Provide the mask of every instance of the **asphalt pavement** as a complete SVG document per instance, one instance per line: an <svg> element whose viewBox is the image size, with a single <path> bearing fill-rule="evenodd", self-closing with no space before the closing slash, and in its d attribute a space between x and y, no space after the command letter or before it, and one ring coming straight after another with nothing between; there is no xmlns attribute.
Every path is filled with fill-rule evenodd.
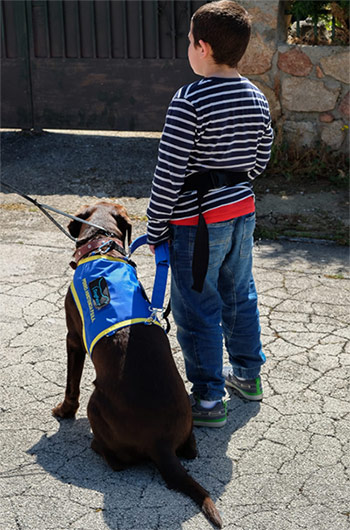
<svg viewBox="0 0 350 530"><path fill-rule="evenodd" d="M263 344L267 359L262 371L265 399L260 403L248 402L231 393L227 394L229 418L223 429L194 428L200 456L185 465L193 477L209 490L222 516L225 530L345 530L350 528L350 398L349 257L347 248L324 244L284 241L262 241L254 248L254 271L259 297ZM86 411L94 377L93 363L86 359L81 388L81 405L75 420L56 420L50 411L64 396L66 373L64 298L73 273L69 265L74 244L36 209L14 194L0 193L1 261L0 299L1 303L0 410L0 524L1 530L132 530L204 530L212 527L191 499L167 488L153 464L146 464L115 473L90 447L91 436ZM47 182L44 195L21 171L14 176L12 164L7 160L6 176L45 203L74 212L81 204L95 201L97 195L59 192L57 181ZM144 215L148 193L124 193L120 200L127 208L134 221L134 237L146 232ZM144 246L135 253L139 276L147 291L151 292L154 275L154 257ZM189 390L173 320L169 337L177 366Z"/></svg>

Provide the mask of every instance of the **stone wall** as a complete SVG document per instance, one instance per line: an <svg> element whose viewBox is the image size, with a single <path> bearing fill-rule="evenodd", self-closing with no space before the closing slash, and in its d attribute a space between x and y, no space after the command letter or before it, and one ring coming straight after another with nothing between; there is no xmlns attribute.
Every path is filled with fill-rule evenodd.
<svg viewBox="0 0 350 530"><path fill-rule="evenodd" d="M239 66L240 73L253 81L264 93L269 101L272 117L276 128L283 132L283 138L300 146L313 146L321 143L325 144L334 150L349 151L349 130L350 108L349 75L350 52L347 46L315 46L286 44L286 31L284 11L286 2L275 0L240 0L240 4L246 8L252 16L253 30L250 44Z"/></svg>

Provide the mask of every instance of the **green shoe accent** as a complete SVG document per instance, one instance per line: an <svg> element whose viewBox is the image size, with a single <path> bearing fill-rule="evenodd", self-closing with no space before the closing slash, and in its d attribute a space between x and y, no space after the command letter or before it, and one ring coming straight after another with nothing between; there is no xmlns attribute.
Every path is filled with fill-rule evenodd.
<svg viewBox="0 0 350 530"><path fill-rule="evenodd" d="M215 405L212 409L207 409L201 406L199 399L196 399L192 394L192 412L193 422L194 426L217 427L215 428L222 427L226 424L227 418L227 405L225 402L221 401Z"/></svg>
<svg viewBox="0 0 350 530"><path fill-rule="evenodd" d="M223 367L223 375L225 378L225 385L232 388L241 396L248 400L253 401L261 401L263 398L263 392L260 375L254 379L241 380L236 377L233 373L231 367Z"/></svg>

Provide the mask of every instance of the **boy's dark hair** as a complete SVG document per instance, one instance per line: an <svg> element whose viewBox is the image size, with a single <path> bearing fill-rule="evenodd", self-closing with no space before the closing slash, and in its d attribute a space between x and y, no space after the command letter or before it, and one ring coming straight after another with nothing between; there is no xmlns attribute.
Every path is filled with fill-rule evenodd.
<svg viewBox="0 0 350 530"><path fill-rule="evenodd" d="M199 40L202 40L210 44L213 52L213 58L216 64L224 64L234 68L238 63L244 54L249 42L251 30L251 23L249 14L245 9L232 0L221 0L202 5L194 14L192 18L192 32L195 47L199 45Z"/></svg>

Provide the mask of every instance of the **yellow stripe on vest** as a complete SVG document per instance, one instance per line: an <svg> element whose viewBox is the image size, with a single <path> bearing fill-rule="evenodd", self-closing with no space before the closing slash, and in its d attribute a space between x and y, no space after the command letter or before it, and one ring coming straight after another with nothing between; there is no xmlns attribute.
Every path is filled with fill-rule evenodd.
<svg viewBox="0 0 350 530"><path fill-rule="evenodd" d="M122 328L130 325L139 323L150 324L155 324L161 327L162 327L160 323L158 321L145 318L134 318L136 319L131 319L123 321L112 326L104 330L98 335L95 338L92 342L90 348L90 356L91 356L93 348L97 341L101 339L104 336L111 332L116 331Z"/></svg>
<svg viewBox="0 0 350 530"><path fill-rule="evenodd" d="M86 352L87 354L88 350L86 340L85 328L85 324L83 312L78 295L77 294L73 281L72 280L70 287L74 300L78 309L79 313L82 323L82 328L83 340Z"/></svg>
<svg viewBox="0 0 350 530"><path fill-rule="evenodd" d="M115 258L111 256L105 255L94 255L87 258L85 258L79 261L78 266L82 265L85 263L101 259L117 262L128 263L127 260L126 260L122 258Z"/></svg>

